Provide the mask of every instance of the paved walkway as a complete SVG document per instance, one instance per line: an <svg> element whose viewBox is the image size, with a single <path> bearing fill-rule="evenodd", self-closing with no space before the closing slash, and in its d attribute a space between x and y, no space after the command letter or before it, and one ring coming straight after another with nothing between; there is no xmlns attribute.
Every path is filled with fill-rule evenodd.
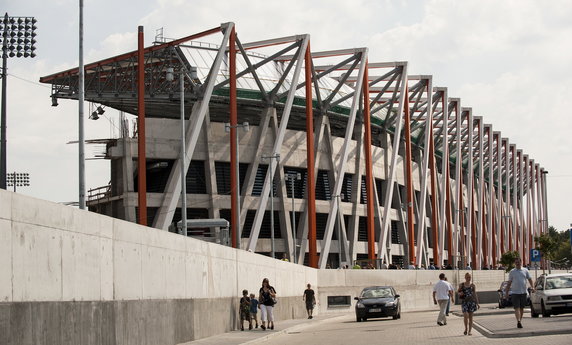
<svg viewBox="0 0 572 345"><path fill-rule="evenodd" d="M183 344L185 345L286 344L292 345L303 344L352 344L352 345L377 343L380 337L388 338L395 344L423 343L428 344L457 344L461 342L468 344L529 344L548 343L552 345L572 343L569 338L572 333L572 315L568 314L546 318L531 318L529 311L525 310L522 329L516 328L513 308L497 309L495 304L485 305L475 314L473 334L471 337L462 335L464 326L460 306L453 306L453 313L448 319L448 325L441 327L436 325L437 310L408 312L403 312L401 320L381 319L373 319L366 322L356 323L353 313L319 315L312 320L302 319L281 321L276 323L277 328L273 331L257 329L250 331L235 331Z"/></svg>

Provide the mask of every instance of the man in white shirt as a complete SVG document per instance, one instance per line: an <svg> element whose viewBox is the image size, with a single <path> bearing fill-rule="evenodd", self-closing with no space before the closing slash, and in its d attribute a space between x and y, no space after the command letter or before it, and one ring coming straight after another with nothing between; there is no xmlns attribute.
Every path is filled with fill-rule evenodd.
<svg viewBox="0 0 572 345"><path fill-rule="evenodd" d="M511 297L514 309L515 309L515 315L517 322L517 328L523 328L522 323L521 323L527 298L527 288L526 283L528 279L533 292L534 290L534 285L528 270L522 267L522 262L520 258L515 258L515 268L510 271L508 278L508 282L505 293L506 298L509 296L509 291L512 292Z"/></svg>
<svg viewBox="0 0 572 345"><path fill-rule="evenodd" d="M447 324L446 313L446 308L449 300L453 298L453 289L452 285L445 280L446 278L444 273L439 274L439 282L436 283L433 289L433 297L434 303L439 305L440 310L437 322L438 326L442 326Z"/></svg>

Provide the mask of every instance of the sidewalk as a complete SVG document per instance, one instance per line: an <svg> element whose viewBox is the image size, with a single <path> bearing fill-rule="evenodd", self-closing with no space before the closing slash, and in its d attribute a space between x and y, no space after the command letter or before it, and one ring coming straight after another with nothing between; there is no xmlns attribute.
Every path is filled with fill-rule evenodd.
<svg viewBox="0 0 572 345"><path fill-rule="evenodd" d="M544 335L567 334L572 334L572 316L569 314L558 315L547 318L542 317L536 318L530 317L530 308L525 308L522 321L523 329L516 328L516 320L514 314L514 309L511 307L499 309L496 304L481 305L481 309L474 314L474 328L483 335L489 338L507 338L526 337ZM454 315L462 317L461 311L455 311Z"/></svg>
<svg viewBox="0 0 572 345"><path fill-rule="evenodd" d="M315 316L313 319L293 319L280 321L276 321L275 329L263 331L260 327L257 329L241 331L234 331L194 341L178 344L179 345L228 345L251 344L257 342L266 340L285 333L294 333L302 330L306 328L316 326L322 323L340 318L346 317L350 313L334 313L336 314L327 313L327 314Z"/></svg>

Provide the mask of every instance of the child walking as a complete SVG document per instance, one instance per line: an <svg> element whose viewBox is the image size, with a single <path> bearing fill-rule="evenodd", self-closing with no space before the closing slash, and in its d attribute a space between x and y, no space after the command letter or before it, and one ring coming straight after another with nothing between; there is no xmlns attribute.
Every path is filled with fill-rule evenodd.
<svg viewBox="0 0 572 345"><path fill-rule="evenodd" d="M239 306L240 314L240 321L241 331L244 331L244 321L248 321L250 331L252 328L252 324L250 316L250 312L251 302L250 298L248 296L248 292L245 288L242 292L243 297L240 300L240 308Z"/></svg>
<svg viewBox="0 0 572 345"><path fill-rule="evenodd" d="M255 297L255 294L251 293L250 296L250 316L251 324L250 329L252 329L252 323L255 322L255 328L258 328L257 312L258 308L259 302Z"/></svg>

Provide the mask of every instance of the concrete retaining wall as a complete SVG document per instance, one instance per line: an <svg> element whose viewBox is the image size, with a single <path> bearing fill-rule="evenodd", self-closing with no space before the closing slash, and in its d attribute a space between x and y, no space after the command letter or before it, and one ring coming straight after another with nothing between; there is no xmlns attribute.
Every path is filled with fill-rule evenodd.
<svg viewBox="0 0 572 345"><path fill-rule="evenodd" d="M0 344L84 344L88 345L143 344L171 345L202 338L236 329L238 325L238 300L243 288L256 293L264 277L268 277L278 293L279 301L275 311L277 320L305 317L305 307L301 297L306 284L311 283L316 289L319 302L316 313L353 311L354 298L367 285L393 285L402 297L403 310L416 310L433 308L431 293L440 271L402 270L317 270L255 254L181 236L61 205L0 190ZM503 271L473 271L473 278L483 299L493 300L497 289L506 276ZM351 306L328 308L327 296L350 296ZM455 286L462 281L465 271L444 271Z"/></svg>
<svg viewBox="0 0 572 345"><path fill-rule="evenodd" d="M238 300L243 289L257 293L263 278L267 277L278 292L279 302L276 308L277 319L305 316L301 295L306 282L317 285L317 270L255 254L193 239L80 210L54 203L0 190L0 316L0 344L172 344L193 340L236 329Z"/></svg>

